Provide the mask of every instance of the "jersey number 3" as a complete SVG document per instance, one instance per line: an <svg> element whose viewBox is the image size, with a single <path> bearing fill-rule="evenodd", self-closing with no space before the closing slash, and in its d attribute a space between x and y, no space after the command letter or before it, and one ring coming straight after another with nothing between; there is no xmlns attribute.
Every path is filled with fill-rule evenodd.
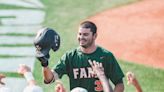
<svg viewBox="0 0 164 92"><path fill-rule="evenodd" d="M102 91L103 91L103 88L101 83L100 80L96 80L95 82L96 88L95 86L95 91L99 91L97 92Z"/></svg>

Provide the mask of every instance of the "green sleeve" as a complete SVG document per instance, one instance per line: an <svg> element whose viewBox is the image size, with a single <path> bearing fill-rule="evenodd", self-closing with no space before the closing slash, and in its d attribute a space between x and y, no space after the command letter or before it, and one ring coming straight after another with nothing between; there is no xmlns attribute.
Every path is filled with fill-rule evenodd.
<svg viewBox="0 0 164 92"><path fill-rule="evenodd" d="M63 75L67 73L66 68L66 62L68 59L67 58L67 54L64 54L58 62L58 63L54 69L58 74L58 75L60 79Z"/></svg>
<svg viewBox="0 0 164 92"><path fill-rule="evenodd" d="M117 82L118 84L120 80L123 80L121 79L125 76L124 75L117 61L113 55L114 54L112 54L109 59L109 65L108 63L109 67L107 71L106 69L107 73L107 77L110 78L110 79L116 86Z"/></svg>

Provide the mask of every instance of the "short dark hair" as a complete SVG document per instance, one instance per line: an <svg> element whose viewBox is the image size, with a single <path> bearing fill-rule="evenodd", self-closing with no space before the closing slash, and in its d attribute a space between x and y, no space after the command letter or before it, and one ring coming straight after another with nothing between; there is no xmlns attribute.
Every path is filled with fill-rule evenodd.
<svg viewBox="0 0 164 92"><path fill-rule="evenodd" d="M94 34L97 33L97 28L95 24L93 22L89 21L85 21L83 22L79 25L83 28L90 28L92 33Z"/></svg>

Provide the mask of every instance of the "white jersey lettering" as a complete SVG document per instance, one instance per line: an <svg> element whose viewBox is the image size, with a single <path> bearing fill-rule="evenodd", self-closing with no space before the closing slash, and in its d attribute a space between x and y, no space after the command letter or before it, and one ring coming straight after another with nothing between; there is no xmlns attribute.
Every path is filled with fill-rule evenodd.
<svg viewBox="0 0 164 92"><path fill-rule="evenodd" d="M80 68L80 78L87 78L87 76L85 68Z"/></svg>
<svg viewBox="0 0 164 92"><path fill-rule="evenodd" d="M74 79L76 79L81 78L79 79L84 78L97 78L97 77L96 73L95 75L92 68L90 67L86 67L88 68L79 68L81 69L77 68L74 68L73 71Z"/></svg>
<svg viewBox="0 0 164 92"><path fill-rule="evenodd" d="M74 79L77 79L77 77L79 74L79 69L77 68L75 69L73 69Z"/></svg>
<svg viewBox="0 0 164 92"><path fill-rule="evenodd" d="M93 70L91 67L86 68L88 69L88 78L90 78L94 77Z"/></svg>

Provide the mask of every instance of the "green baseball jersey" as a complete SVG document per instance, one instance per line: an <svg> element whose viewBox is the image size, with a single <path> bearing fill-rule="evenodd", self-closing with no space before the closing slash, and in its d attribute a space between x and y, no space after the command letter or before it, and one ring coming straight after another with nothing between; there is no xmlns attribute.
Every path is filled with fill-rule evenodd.
<svg viewBox="0 0 164 92"><path fill-rule="evenodd" d="M109 79L115 84L121 79L125 76L124 75L121 69L112 53L106 50L101 47L98 46L96 50L92 53L88 54L84 53L79 49L81 48L77 48L68 52L62 56L62 57L59 61L58 65L56 66L54 70L57 72L60 78L64 75L62 74L67 74L69 78L70 84L70 90L76 87L82 87L88 90L88 92L103 92L103 89L100 81L97 76L96 77L93 73L93 70L90 65L88 61L90 58L90 60L94 60L97 62L101 62L104 68L105 75L106 75L108 79Z"/></svg>

